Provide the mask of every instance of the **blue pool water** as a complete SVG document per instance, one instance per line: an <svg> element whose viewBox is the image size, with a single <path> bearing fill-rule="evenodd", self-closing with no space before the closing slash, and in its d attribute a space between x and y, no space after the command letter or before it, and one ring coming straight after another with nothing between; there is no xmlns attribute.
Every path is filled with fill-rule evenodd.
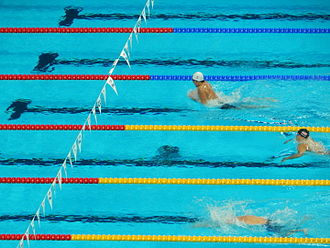
<svg viewBox="0 0 330 248"><path fill-rule="evenodd" d="M273 219L286 226L308 228L308 236L296 232L292 237L329 237L329 216L330 192L328 187L222 186L150 185L64 185L62 191L57 190L53 210L47 210L46 218L42 219L38 233L89 234L213 235L220 236L277 236L263 228L227 225L223 220L228 216L251 214ZM255 132L183 132L131 131L97 132L84 132L82 152L74 168L68 171L69 177L136 177L318 179L329 179L329 157L311 154L280 164L281 156L295 152L295 143L282 144L294 134ZM119 97L109 89L107 103L97 124L221 125L329 126L330 117L329 110L330 87L328 81L309 81L261 80L243 82L211 81L216 90L225 94L229 102L246 103L249 99L271 97L277 102L262 101L258 103L266 108L234 110L223 110L201 106L189 99L186 94L195 87L190 81L116 81ZM201 71L206 75L329 75L329 34L140 34L138 43L134 42L131 60L131 71L123 61L117 67L114 74L178 75L191 75L196 71ZM308 28L330 28L330 5L325 1L216 1L212 0L176 1L156 1L152 15L145 27ZM129 34L0 34L0 74L106 74L121 50ZM83 124L101 89L104 81L0 81L0 124ZM1 27L129 27L133 27L145 1L77 1L73 2L62 0L49 2L39 1L4 1L0 3ZM78 133L71 131L0 131L0 177L54 177ZM0 233L23 233L50 185L18 185L0 184ZM31 242L31 247L120 247L241 247L241 244L124 242L43 242ZM63 25L64 8L79 9L81 17ZM26 110L12 119L13 111L4 111L15 101L26 102ZM37 70L38 57L43 54L51 54L56 57L52 64ZM312 133L313 138L321 142L330 150L330 134ZM0 241L0 248L16 247L18 241ZM163 155L160 148L168 145L177 151ZM281 246L274 244L243 244L247 247ZM286 245L286 247L307 247L307 245ZM198 226L206 222L212 227Z"/></svg>

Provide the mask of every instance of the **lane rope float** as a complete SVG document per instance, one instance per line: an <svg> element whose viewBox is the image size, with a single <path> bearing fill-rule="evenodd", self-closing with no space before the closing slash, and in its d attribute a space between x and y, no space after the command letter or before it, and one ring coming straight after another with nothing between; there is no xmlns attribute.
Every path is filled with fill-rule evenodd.
<svg viewBox="0 0 330 248"><path fill-rule="evenodd" d="M305 128L313 132L317 132L330 133L330 127L308 127L286 126L218 126L196 125L93 125L87 126L89 125L85 126L85 130L112 131L235 131L258 132L295 132L300 129ZM59 125L27 124L0 124L0 130L14 130L43 131L47 131L54 130L52 131L68 130L66 131L75 130L82 130L83 125Z"/></svg>
<svg viewBox="0 0 330 248"><path fill-rule="evenodd" d="M140 28L140 33L284 33L313 34L319 34L330 33L330 29L324 28ZM133 28L104 28L94 27L68 28L46 27L0 27L0 33L129 33L133 32Z"/></svg>
<svg viewBox="0 0 330 248"><path fill-rule="evenodd" d="M205 75L205 80L210 81L244 81L267 80L274 80L295 81L302 80L325 81L330 81L330 75ZM62 74L49 75L47 74L0 74L0 80L106 80L110 75L98 75L89 74L84 75ZM191 75L111 75L112 80L127 80L131 81L135 80L148 81L191 81Z"/></svg>
<svg viewBox="0 0 330 248"><path fill-rule="evenodd" d="M230 236L197 236L175 235L116 235L74 234L29 234L29 241L33 240L40 241L44 240L51 241L146 241L169 242L218 242L233 243L237 242L242 243L298 243L321 244L330 244L330 238L304 238L282 237L252 237ZM0 234L0 240L18 240L22 239L22 238L26 240L26 236L21 234Z"/></svg>
<svg viewBox="0 0 330 248"><path fill-rule="evenodd" d="M189 185L261 185L284 186L330 186L330 180L301 179L229 179L223 178L219 179L199 178L62 178L60 183L63 184L146 184ZM0 184L46 184L52 183L55 179L53 178L35 177L0 177ZM59 181L57 178L57 184Z"/></svg>

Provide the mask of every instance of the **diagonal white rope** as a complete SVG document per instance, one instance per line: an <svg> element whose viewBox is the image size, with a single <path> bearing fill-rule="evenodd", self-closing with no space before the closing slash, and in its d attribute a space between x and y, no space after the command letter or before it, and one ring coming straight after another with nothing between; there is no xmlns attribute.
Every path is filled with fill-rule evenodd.
<svg viewBox="0 0 330 248"><path fill-rule="evenodd" d="M140 32L140 28L142 24L142 19L146 22L148 17L150 16L150 4L152 9L154 5L154 0L147 0L145 5L138 19L135 24L133 29L125 43L125 44L118 57L113 63L111 68L109 71L109 76L103 86L98 96L81 129L76 137L74 142L56 175L51 185L43 199L40 204L35 214L29 224L24 234L17 247L23 248L25 240L29 247L30 244L29 239L29 235L31 231L34 235L36 232L35 221L38 220L38 226L40 227L41 213L45 217L47 201L49 206L52 210L53 206L53 200L55 195L57 182L60 190L62 189L62 177L64 173L67 178L67 165L68 161L72 168L75 161L76 162L78 158L78 153L81 153L82 142L83 138L83 133L86 129L86 126L91 132L91 115L93 115L96 123L97 123L97 115L96 108L101 115L102 110L102 97L103 99L103 103L106 104L106 87L107 85L111 86L114 91L118 95L115 83L111 76L116 67L118 62L122 57L130 67L129 60L132 48L133 40L133 32L138 42L138 35Z"/></svg>

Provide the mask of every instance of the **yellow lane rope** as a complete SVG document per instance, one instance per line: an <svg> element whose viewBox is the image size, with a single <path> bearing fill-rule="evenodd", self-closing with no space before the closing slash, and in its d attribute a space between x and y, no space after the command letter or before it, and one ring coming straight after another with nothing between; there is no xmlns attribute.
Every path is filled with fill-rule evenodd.
<svg viewBox="0 0 330 248"><path fill-rule="evenodd" d="M153 241L176 242L228 242L251 243L315 243L330 244L330 238L303 238L281 237L249 237L217 236L187 236L165 235L105 235L83 234L71 234L71 240L80 241Z"/></svg>
<svg viewBox="0 0 330 248"><path fill-rule="evenodd" d="M290 179L209 179L205 179L196 178L198 179L190 178L99 178L99 184L172 184L195 185L264 185L287 186L330 186L330 180L312 180Z"/></svg>
<svg viewBox="0 0 330 248"><path fill-rule="evenodd" d="M293 132L297 131L302 128L305 128L313 132L319 132L330 133L330 127L300 127L278 126L193 126L171 125L125 125L125 130L153 131L245 131L268 132Z"/></svg>
<svg viewBox="0 0 330 248"><path fill-rule="evenodd" d="M313 132L321 132L330 133L330 127L306 127L284 126L205 126L177 125L125 125L125 130L144 131L252 131L283 132L292 132L297 131L302 128L305 128Z"/></svg>

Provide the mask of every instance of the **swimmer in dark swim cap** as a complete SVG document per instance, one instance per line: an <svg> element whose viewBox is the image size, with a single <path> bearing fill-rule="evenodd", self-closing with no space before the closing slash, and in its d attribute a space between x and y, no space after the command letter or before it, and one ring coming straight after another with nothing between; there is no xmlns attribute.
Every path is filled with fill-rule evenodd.
<svg viewBox="0 0 330 248"><path fill-rule="evenodd" d="M314 141L310 136L310 132L306 129L299 129L295 138L296 141L298 145L297 146L297 153L294 154L290 156L286 157L281 160L281 162L283 162L289 159L294 159L303 156L306 151L311 152L318 153L316 154L326 155L330 154L323 145L322 143ZM290 139L286 141L283 143L285 144L289 142L294 139Z"/></svg>
<svg viewBox="0 0 330 248"><path fill-rule="evenodd" d="M302 129L298 130L297 134L302 137L306 139L309 137L309 131L306 129Z"/></svg>

